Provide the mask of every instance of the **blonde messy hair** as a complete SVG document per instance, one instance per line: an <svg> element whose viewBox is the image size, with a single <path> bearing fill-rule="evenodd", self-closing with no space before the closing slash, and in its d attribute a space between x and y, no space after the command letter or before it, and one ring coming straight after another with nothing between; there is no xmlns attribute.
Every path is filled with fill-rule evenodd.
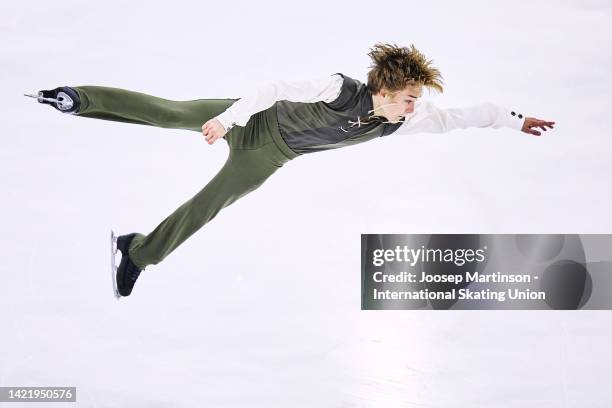
<svg viewBox="0 0 612 408"><path fill-rule="evenodd" d="M372 60L374 64L370 66L371 70L368 73L368 88L373 94L378 93L381 89L385 89L393 93L403 90L408 86L422 86L430 88L443 93L443 86L442 77L439 70L431 65L432 61L427 59L421 52L416 49L414 45L410 45L410 48L404 47L400 47L394 44L377 43L370 50L368 55Z"/></svg>

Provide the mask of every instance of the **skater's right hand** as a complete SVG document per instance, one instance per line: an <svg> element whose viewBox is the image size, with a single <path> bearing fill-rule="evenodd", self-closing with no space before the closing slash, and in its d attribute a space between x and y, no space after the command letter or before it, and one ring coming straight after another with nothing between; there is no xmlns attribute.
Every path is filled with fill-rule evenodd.
<svg viewBox="0 0 612 408"><path fill-rule="evenodd" d="M213 118L202 125L202 133L206 139L207 142L211 145L217 140L225 135L227 132L226 130L219 120Z"/></svg>

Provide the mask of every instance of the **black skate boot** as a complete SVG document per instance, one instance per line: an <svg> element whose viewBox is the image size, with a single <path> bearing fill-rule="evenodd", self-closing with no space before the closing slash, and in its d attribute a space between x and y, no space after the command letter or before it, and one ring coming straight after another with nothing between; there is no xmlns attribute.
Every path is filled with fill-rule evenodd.
<svg viewBox="0 0 612 408"><path fill-rule="evenodd" d="M39 103L49 104L58 110L64 113L74 114L79 112L80 106L80 98L78 94L74 89L65 86L53 89L53 90L40 90L37 95L29 94L23 94L26 96L36 98Z"/></svg>
<svg viewBox="0 0 612 408"><path fill-rule="evenodd" d="M117 269L116 278L117 291L119 296L129 296L133 289L134 285L142 270L137 267L132 261L129 256L128 249L132 240L136 234L134 233L129 234L117 237L117 248L122 254L121 261Z"/></svg>

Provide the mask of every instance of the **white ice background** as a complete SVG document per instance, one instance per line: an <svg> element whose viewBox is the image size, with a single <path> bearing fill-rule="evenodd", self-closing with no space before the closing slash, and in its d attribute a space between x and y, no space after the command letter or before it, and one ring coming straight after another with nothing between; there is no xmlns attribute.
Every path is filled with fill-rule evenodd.
<svg viewBox="0 0 612 408"><path fill-rule="evenodd" d="M111 0L95 2L37 0L0 3L1 127L0 165L2 233L0 275L0 386L77 386L78 407L551 407L609 407L612 403L610 387L612 317L607 311L360 311L360 233L612 233L611 128L610 124L612 9L608 1L426 1L344 2L330 1L134 2ZM111 226L120 233L148 231L205 185L223 163L229 150L223 141L209 146L198 133L74 117L36 103L21 94L64 85L100 85L124 88L178 100L239 97L246 88L264 80L311 78L341 72L364 81L369 63L366 51L378 41L415 45L440 67L446 83L445 94L424 96L444 108L490 101L558 124L540 138L507 129L468 129L440 135L391 136L343 149L308 155L289 163L259 189L227 208L159 265L146 268L131 297L116 302L110 291L108 235Z"/></svg>

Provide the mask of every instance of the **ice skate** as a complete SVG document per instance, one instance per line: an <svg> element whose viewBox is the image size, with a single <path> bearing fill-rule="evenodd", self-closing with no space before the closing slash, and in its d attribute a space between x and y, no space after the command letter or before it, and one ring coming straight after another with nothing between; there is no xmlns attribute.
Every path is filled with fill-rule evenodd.
<svg viewBox="0 0 612 408"><path fill-rule="evenodd" d="M80 106L80 98L77 92L73 89L69 87L61 87L51 90L40 90L37 95L31 94L23 94L28 97L36 98L39 103L49 104L60 111L64 113L74 114L79 112Z"/></svg>
<svg viewBox="0 0 612 408"><path fill-rule="evenodd" d="M142 270L135 265L129 257L128 249L131 242L136 234L134 233L117 237L111 229L111 266L113 289L114 294L117 299L130 295L133 289L134 285ZM116 264L116 257L117 251L121 251L121 261L118 267Z"/></svg>

